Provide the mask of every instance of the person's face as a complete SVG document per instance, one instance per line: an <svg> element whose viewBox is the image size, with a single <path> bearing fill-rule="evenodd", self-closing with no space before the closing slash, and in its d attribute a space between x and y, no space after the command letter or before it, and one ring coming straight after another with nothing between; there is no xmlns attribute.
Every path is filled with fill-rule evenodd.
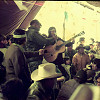
<svg viewBox="0 0 100 100"><path fill-rule="evenodd" d="M72 51L72 46L70 46L68 47L67 48L68 51Z"/></svg>
<svg viewBox="0 0 100 100"><path fill-rule="evenodd" d="M96 64L93 63L92 66L92 70L97 70L97 68Z"/></svg>
<svg viewBox="0 0 100 100"><path fill-rule="evenodd" d="M80 42L82 43L80 44L85 44L85 40Z"/></svg>
<svg viewBox="0 0 100 100"><path fill-rule="evenodd" d="M84 48L81 48L77 51L81 54L85 53L84 52Z"/></svg>
<svg viewBox="0 0 100 100"><path fill-rule="evenodd" d="M97 80L97 86L100 86L100 76Z"/></svg>
<svg viewBox="0 0 100 100"><path fill-rule="evenodd" d="M93 49L94 45L90 45L90 49Z"/></svg>
<svg viewBox="0 0 100 100"><path fill-rule="evenodd" d="M56 32L55 28L54 30L53 28L50 32L52 33L50 34L55 34Z"/></svg>
<svg viewBox="0 0 100 100"><path fill-rule="evenodd" d="M71 63L70 59L66 61L66 64L70 65L69 64Z"/></svg>
<svg viewBox="0 0 100 100"><path fill-rule="evenodd" d="M51 79L47 79L43 80L42 85L43 83L43 86L47 89L53 88L55 83L56 83L57 79L58 78L49 78Z"/></svg>
<svg viewBox="0 0 100 100"><path fill-rule="evenodd" d="M50 32L52 37L56 40L57 39L56 30L54 29L53 28Z"/></svg>

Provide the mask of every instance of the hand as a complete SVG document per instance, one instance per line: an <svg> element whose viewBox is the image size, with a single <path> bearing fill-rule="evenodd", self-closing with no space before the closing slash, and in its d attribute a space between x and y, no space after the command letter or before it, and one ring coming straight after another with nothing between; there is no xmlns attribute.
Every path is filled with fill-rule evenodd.
<svg viewBox="0 0 100 100"><path fill-rule="evenodd" d="M39 51L39 55L43 55L44 53L44 49L40 49Z"/></svg>
<svg viewBox="0 0 100 100"><path fill-rule="evenodd" d="M72 42L75 43L75 39L72 39Z"/></svg>

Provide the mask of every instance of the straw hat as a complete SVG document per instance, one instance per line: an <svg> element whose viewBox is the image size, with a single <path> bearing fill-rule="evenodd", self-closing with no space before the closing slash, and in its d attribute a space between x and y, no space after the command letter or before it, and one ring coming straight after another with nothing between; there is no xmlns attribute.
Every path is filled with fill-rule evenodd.
<svg viewBox="0 0 100 100"><path fill-rule="evenodd" d="M56 78L61 76L62 74L63 73L58 73L56 72L56 68L55 64L51 63L43 63L45 64L41 64L38 66L38 70L37 68L36 70L32 72L31 77L32 80L37 81L49 78Z"/></svg>

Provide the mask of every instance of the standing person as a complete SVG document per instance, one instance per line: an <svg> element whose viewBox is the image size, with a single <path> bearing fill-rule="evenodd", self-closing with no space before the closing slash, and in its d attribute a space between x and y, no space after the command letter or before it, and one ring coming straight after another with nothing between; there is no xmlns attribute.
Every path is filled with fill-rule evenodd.
<svg viewBox="0 0 100 100"><path fill-rule="evenodd" d="M17 78L21 79L24 85L26 91L29 86L30 86L31 82L30 73L28 68L27 59L27 58L31 57L36 56L38 55L38 57L41 51L42 53L42 49L39 53L38 51L34 52L24 52L23 46L25 45L26 39L25 31L21 29L16 29L13 36L13 42L9 47L6 52L4 62L6 69L6 80L8 80L12 78Z"/></svg>
<svg viewBox="0 0 100 100"><path fill-rule="evenodd" d="M76 72L81 69L86 68L86 65L89 64L90 64L90 60L88 54L87 55L84 51L84 46L82 44L80 45L75 49L79 51L73 56L72 63L75 67Z"/></svg>
<svg viewBox="0 0 100 100"><path fill-rule="evenodd" d="M70 42L65 52L65 57L69 57L72 64L72 59L74 55L75 55L77 51L73 49L73 44L74 43Z"/></svg>
<svg viewBox="0 0 100 100"><path fill-rule="evenodd" d="M63 64L63 58L65 57L63 57L65 50L65 46L63 46L60 48L59 49L59 45L63 44L65 41L61 39L61 38L56 35L56 28L54 27L50 27L48 30L48 36L49 38L52 37L55 39L55 44L51 47L49 47L51 49L51 61L53 59L53 56L55 58L54 61L52 61L50 62L54 63L66 78L67 81L69 78L69 76L65 69L63 68L61 64ZM52 53L54 50L54 54ZM58 45L58 49L57 47ZM56 47L56 51L55 49ZM69 42L68 41L68 43L69 43ZM67 47L67 44L66 45ZM57 55L57 53L58 53L58 54ZM53 55L52 56L52 54L53 54ZM48 48L48 47L47 47L47 48Z"/></svg>
<svg viewBox="0 0 100 100"><path fill-rule="evenodd" d="M47 38L43 36L43 35L39 33L39 31L42 25L41 24L38 20L32 20L30 23L30 28L29 26L27 33L26 31L27 39L26 46L25 47L26 51L36 51L43 48L45 45L49 45L54 43L54 39L52 38ZM38 65L42 63L43 57L42 55L41 57L35 56L37 57L33 57L27 60L29 60L29 65L31 73L36 69L38 68Z"/></svg>
<svg viewBox="0 0 100 100"><path fill-rule="evenodd" d="M56 86L57 78L59 77L63 74L62 73L58 73L56 72L56 68L55 64L51 63L43 63L45 64L40 64L37 70L33 71L31 75L31 77L34 82L30 87L29 86L27 100L56 100L55 95L56 97L54 90L55 84Z"/></svg>
<svg viewBox="0 0 100 100"><path fill-rule="evenodd" d="M82 38L79 38L78 47L81 43L84 47L85 42L85 38L84 37L80 37Z"/></svg>

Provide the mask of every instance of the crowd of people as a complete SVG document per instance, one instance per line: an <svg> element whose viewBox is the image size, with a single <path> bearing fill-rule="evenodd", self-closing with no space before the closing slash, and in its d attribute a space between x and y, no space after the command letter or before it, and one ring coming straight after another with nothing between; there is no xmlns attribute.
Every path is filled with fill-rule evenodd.
<svg viewBox="0 0 100 100"><path fill-rule="evenodd" d="M30 26L27 31L17 28L11 36L11 34L7 36L0 35L0 100L98 100L100 99L99 94L100 96L99 90L100 92L100 42L95 42L93 38L90 39L91 43L87 45L85 45L85 37L80 38L76 48L74 50L73 47L74 42L75 44L75 39L69 40L71 41L66 41L57 36L57 31L55 27L54 26L49 28L48 31L48 35L44 34L42 34L39 32L42 25L39 21L35 19L30 22ZM95 90L97 90L97 96L94 95L96 95Z"/></svg>

